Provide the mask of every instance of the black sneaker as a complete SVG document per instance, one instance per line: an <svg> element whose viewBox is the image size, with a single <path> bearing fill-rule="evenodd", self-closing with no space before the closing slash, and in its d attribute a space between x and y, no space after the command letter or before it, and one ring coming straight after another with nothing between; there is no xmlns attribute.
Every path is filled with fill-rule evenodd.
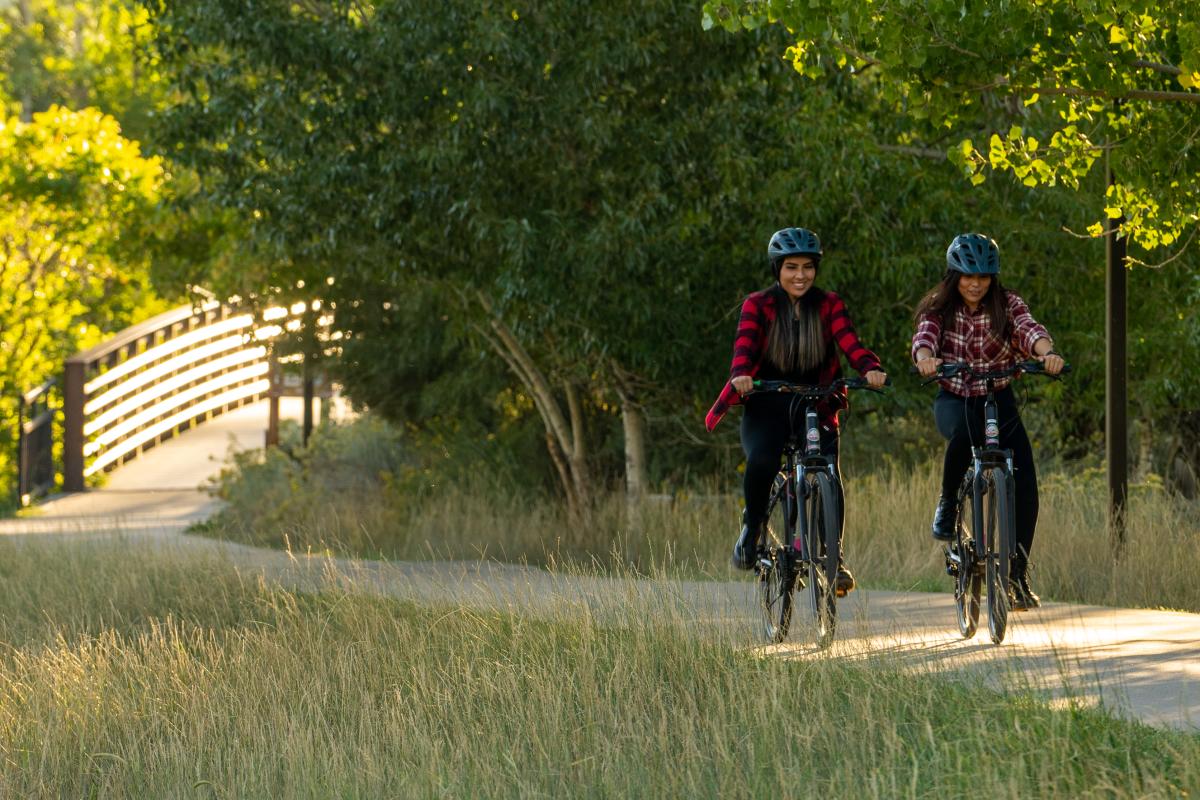
<svg viewBox="0 0 1200 800"><path fill-rule="evenodd" d="M1029 584L1027 576L1021 576L1010 580L1013 598L1011 609L1015 611L1025 611L1040 607L1040 598L1034 593Z"/></svg>
<svg viewBox="0 0 1200 800"><path fill-rule="evenodd" d="M954 540L957 523L957 508L954 499L942 496L939 500L931 528L932 535L935 540L948 542Z"/></svg>
<svg viewBox="0 0 1200 800"><path fill-rule="evenodd" d="M744 522L737 541L734 546L731 561L733 567L740 570L749 570L754 567L756 559L761 530L761 524L751 525Z"/></svg>
<svg viewBox="0 0 1200 800"><path fill-rule="evenodd" d="M845 597L850 592L854 590L856 586L856 582L853 575L844 563L840 562L834 582L834 587L835 595L839 598Z"/></svg>

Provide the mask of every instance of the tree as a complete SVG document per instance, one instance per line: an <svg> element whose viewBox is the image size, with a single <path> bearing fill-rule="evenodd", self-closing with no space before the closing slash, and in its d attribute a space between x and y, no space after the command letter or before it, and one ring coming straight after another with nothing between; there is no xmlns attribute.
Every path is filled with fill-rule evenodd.
<svg viewBox="0 0 1200 800"><path fill-rule="evenodd" d="M576 506L591 492L588 408L620 407L628 435L632 491L645 485L641 406L648 391L691 410L691 392L713 348L694 333L711 327L711 308L698 297L718 286L735 303L741 276L729 263L762 263L744 247L748 228L764 241L773 223L753 220L762 204L786 203L797 177L782 172L764 181L753 161L767 151L781 157L803 126L794 113L802 101L780 65L764 64L762 42L708 38L671 3L631 3L584 26L560 3L538 3L515 11L507 5L385 3L365 12L353 5L220 4L173 2L158 7L159 49L186 98L166 115L166 139L177 143L176 155L205 176L213 200L245 215L253 243L289 273L308 263L337 278L330 290L353 334L344 347L352 353L358 335L385 329L364 316L364 308L399 307L415 281L440 281L454 288L455 314L474 321L474 334L505 361L538 411L564 490ZM686 390L659 387L683 374ZM285 282L266 273L259 283Z"/></svg>
<svg viewBox="0 0 1200 800"><path fill-rule="evenodd" d="M134 0L92 0L85 2L54 0L20 0L0 7L0 94L7 94L17 102L19 116L28 123L34 113L58 105L78 110L94 105L118 120L126 137L140 141L147 131L152 110L163 101L163 85L153 64L141 58L151 36L146 13Z"/></svg>
<svg viewBox="0 0 1200 800"><path fill-rule="evenodd" d="M1073 0L961 3L947 0L862 3L851 0L710 0L704 5L703 24L734 30L772 22L788 28L793 41L786 54L800 73L813 78L834 70L849 73L870 84L883 101L913 121L899 143L916 148L941 147L974 184L983 181L988 170L1009 172L1027 186L1079 185L1107 148L1116 154L1119 182L1109 188L1103 212L1111 219L1122 217L1121 232L1148 251L1190 239L1200 216L1200 153L1194 147L1200 128L1200 8L1189 0L1100 2ZM1087 232L1103 236L1103 224L1093 221Z"/></svg>
<svg viewBox="0 0 1200 800"><path fill-rule="evenodd" d="M0 123L0 404L0 419L16 420L16 396L57 374L65 357L101 341L109 333L164 308L149 286L149 265L137 242L127 237L127 231L152 213L164 178L160 161L142 156L136 143L123 137L115 120L94 110L76 112L54 106L24 122L12 117ZM5 424L0 435L11 444L12 424ZM12 447L0 447L0 457L7 466Z"/></svg>

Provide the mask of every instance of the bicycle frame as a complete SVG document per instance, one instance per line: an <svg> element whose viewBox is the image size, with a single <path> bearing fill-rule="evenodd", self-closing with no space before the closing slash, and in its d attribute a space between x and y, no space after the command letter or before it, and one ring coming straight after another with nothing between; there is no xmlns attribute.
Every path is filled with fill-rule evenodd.
<svg viewBox="0 0 1200 800"><path fill-rule="evenodd" d="M989 559L999 559L995 544L985 540L985 525L983 504L989 478L995 491L1011 491L1013 468L1013 458L1011 449L1000 448L998 411L995 395L995 377L986 377L987 392L984 409L984 446L972 446L972 525L977 556ZM1015 542L1011 542L1008 551L1011 555L1015 550ZM1001 481L996 479L997 474L1001 475Z"/></svg>
<svg viewBox="0 0 1200 800"><path fill-rule="evenodd" d="M781 382L765 382L769 386L777 385L776 390L794 393L804 401L805 430L802 439L794 435L784 448L784 471L788 478L789 487L785 512L786 525L783 544L798 557L798 562L808 565L812 559L810 548L810 514L800 512L805 510L810 492L808 474L815 470L826 472L835 488L840 482L833 462L821 452L819 417L814 407L816 401L841 385L858 388L856 383L841 381L829 387L814 388L794 386Z"/></svg>
<svg viewBox="0 0 1200 800"><path fill-rule="evenodd" d="M1012 596L1011 580L1013 560L1017 555L1016 531L1014 526L1015 488L1012 450L1001 447L996 390L996 381L1023 371L1032 374L1046 374L1038 362L1024 362L1004 369L993 371L977 371L965 364L941 363L933 380L958 375L987 382L984 404L984 440L981 446L971 446L972 459L956 499L956 507L961 508L969 492L971 503L971 537L967 540L960 516L954 541L945 547L947 570L956 579L955 598L958 609L960 631L966 639L974 635L978 618L980 582L986 579L988 590L988 623L993 643L1000 644L1004 639Z"/></svg>

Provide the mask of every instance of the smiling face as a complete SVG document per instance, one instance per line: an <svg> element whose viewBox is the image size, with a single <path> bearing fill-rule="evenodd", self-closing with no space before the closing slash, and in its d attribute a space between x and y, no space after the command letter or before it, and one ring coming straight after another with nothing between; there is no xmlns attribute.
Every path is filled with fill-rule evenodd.
<svg viewBox="0 0 1200 800"><path fill-rule="evenodd" d="M992 275L961 274L958 281L958 290L964 302L973 312L987 293L992 283Z"/></svg>
<svg viewBox="0 0 1200 800"><path fill-rule="evenodd" d="M779 281L791 300L796 301L806 293L813 285L817 269L815 260L809 256L788 256L783 260L779 276Z"/></svg>

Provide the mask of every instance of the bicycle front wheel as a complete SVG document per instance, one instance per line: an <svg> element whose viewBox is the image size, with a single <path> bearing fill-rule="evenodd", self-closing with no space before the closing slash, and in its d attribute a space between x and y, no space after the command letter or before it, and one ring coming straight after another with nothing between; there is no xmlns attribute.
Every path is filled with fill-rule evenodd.
<svg viewBox="0 0 1200 800"><path fill-rule="evenodd" d="M1009 586L1011 563L1012 544L1015 538L1014 523L1012 512L1012 493L1009 483L1012 479L1007 472L997 471L992 473L989 481L986 517L987 545L988 626L992 642L999 645L1005 638L1010 604Z"/></svg>
<svg viewBox="0 0 1200 800"><path fill-rule="evenodd" d="M789 552L795 524L795 498L787 474L781 471L776 477L768 500L766 541L759 552L755 569L758 577L757 590L762 632L769 643L780 643L787 637L793 610L793 592L796 575L794 560Z"/></svg>
<svg viewBox="0 0 1200 800"><path fill-rule="evenodd" d="M974 546L975 536L972 515L972 473L968 473L958 495L958 521L954 545L958 559L957 571L955 577L955 595L958 625L962 638L971 639L977 631L981 604L982 579Z"/></svg>
<svg viewBox="0 0 1200 800"><path fill-rule="evenodd" d="M810 588L810 600L816 626L817 643L821 647L826 647L831 643L836 631L836 596L833 586L840 560L840 520L837 509L837 502L831 478L826 472L813 472L810 484L806 511L808 515L808 569Z"/></svg>

